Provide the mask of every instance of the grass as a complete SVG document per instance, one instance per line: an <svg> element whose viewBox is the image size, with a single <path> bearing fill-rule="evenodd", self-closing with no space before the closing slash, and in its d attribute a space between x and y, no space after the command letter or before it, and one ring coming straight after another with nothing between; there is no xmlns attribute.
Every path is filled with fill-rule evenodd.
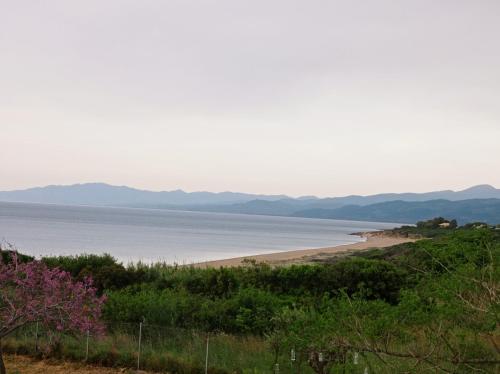
<svg viewBox="0 0 500 374"><path fill-rule="evenodd" d="M54 358L60 360L82 362L109 367L136 368L138 355L138 325L119 325L109 330L107 335L99 338L90 337L88 357L86 361L86 335L78 336L60 335L52 338L40 330L38 339L39 349L36 349L35 329L31 327L20 330L3 341L4 351L9 353L30 355L35 357ZM206 349L206 334L195 331L184 330L144 325L141 343L140 369L144 370L177 373L204 373ZM265 340L261 337L247 336L237 336L225 334L212 334L209 338L209 373L215 374L236 373L268 373L273 366L273 357ZM54 349L47 350L51 340ZM131 330L137 330L134 335Z"/></svg>
<svg viewBox="0 0 500 374"><path fill-rule="evenodd" d="M25 358L10 360L10 373L29 374L67 372L97 374L119 372L109 369L100 370L94 366L113 368L124 368L134 372L137 367L138 336L132 332L139 326L123 324L110 329L107 335L99 338L90 337L88 358L86 361L86 336L74 336L62 335L57 338L58 343L52 351L46 351L50 338L41 331L39 337L39 350L35 349L35 335L33 327L22 329L3 341L4 351L11 354L28 355L37 358L46 358L50 361L31 361ZM205 369L206 334L194 331L144 325L141 352L141 370L152 372L190 374L203 374ZM264 338L252 336L239 336L224 334L212 334L209 339L209 374L227 374L232 373L249 374L272 373L275 369L273 356L270 348ZM369 372L382 373L391 367L397 372L427 373L434 372L421 363L386 356L384 364L371 354L359 354L357 366L353 362L353 357L350 357L347 364L334 366L329 372L340 372L346 374L359 374L364 372L365 367L369 368ZM300 368L290 362L287 352L282 352L279 362L279 373L312 374L312 370L307 364L307 358L303 357ZM20 366L16 366L17 361L24 363Z"/></svg>

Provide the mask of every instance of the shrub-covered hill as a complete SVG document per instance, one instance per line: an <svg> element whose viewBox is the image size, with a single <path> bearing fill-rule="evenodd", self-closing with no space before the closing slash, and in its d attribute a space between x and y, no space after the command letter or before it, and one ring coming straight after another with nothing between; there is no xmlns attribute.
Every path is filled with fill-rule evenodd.
<svg viewBox="0 0 500 374"><path fill-rule="evenodd" d="M440 199L420 202L394 201L373 204L365 206L353 205L349 205L334 209L322 209L320 208L297 211L293 215L299 217L357 220L362 220L378 222L389 222L408 223L430 219L439 215L449 219L455 218L460 224L464 224L468 222L480 221L492 224L500 224L500 199L475 199L456 201L450 201Z"/></svg>

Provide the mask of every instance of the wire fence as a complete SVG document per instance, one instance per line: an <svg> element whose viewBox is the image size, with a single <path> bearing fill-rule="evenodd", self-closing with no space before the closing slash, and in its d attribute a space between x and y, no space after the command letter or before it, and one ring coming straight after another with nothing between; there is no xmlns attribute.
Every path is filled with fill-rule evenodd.
<svg viewBox="0 0 500 374"><path fill-rule="evenodd" d="M302 358L294 351L282 353L277 359L265 339L253 336L238 336L222 333L208 333L197 330L182 329L143 323L110 323L104 336L95 336L89 332L73 335L50 331L36 323L17 330L13 335L3 341L5 351L7 352L85 362L99 365L176 373L198 373L203 374L248 373L256 374L261 373L291 373L295 374L313 373L307 364L307 358ZM349 359L349 364L342 367L343 373L369 373L368 367L364 365L363 358L356 354Z"/></svg>

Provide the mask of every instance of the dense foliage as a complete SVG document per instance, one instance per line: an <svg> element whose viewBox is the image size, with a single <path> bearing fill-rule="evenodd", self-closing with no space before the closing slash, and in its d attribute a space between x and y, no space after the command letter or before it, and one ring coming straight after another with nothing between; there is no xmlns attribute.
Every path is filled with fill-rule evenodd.
<svg viewBox="0 0 500 374"><path fill-rule="evenodd" d="M333 264L315 265L295 265L275 268L262 264L252 264L240 268L199 269L191 267L172 267L159 265L148 267L140 264L126 268L109 256L89 256L46 258L45 262L51 266L61 267L78 279L91 275L100 292L106 292L108 299L104 309L104 317L111 322L137 322L145 319L149 323L180 327L193 327L237 333L251 332L262 335L272 327L268 321L284 307L316 305L326 298L338 297L343 291L349 295L362 294L367 300L380 299L392 304L397 303L400 289L407 284L409 278L406 269L384 260L355 258Z"/></svg>
<svg viewBox="0 0 500 374"><path fill-rule="evenodd" d="M499 333L500 297L500 231L484 229L460 229L433 239L398 246L387 250L370 251L364 255L371 258L384 259L407 270L409 287L400 289L398 302L392 305L382 300L368 300L363 294L347 295L327 301L321 310L310 308L284 310L277 318L279 328L274 331L272 337L281 347L294 348L320 374L337 365L345 367L350 357L355 354L371 355L375 361L383 363L386 371L392 369L398 372L450 372L454 373L485 372L497 372L500 367ZM318 359L320 352L323 356L323 361Z"/></svg>

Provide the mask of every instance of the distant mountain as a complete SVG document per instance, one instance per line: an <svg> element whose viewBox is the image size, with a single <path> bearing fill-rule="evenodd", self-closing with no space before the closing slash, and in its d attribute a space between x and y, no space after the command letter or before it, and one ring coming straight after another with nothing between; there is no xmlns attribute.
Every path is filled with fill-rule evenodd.
<svg viewBox="0 0 500 374"><path fill-rule="evenodd" d="M349 196L320 199L311 203L311 208L336 208L347 205L358 205L362 206L389 201L394 201L398 200L405 201L424 201L442 199L452 201L471 199L477 199L500 198L500 190L490 185L477 185L464 190L458 191L447 190L422 193L388 193L365 196L353 195Z"/></svg>
<svg viewBox="0 0 500 374"><path fill-rule="evenodd" d="M400 222L413 222L417 220L430 218L447 214L458 214L462 217L487 217L482 220L495 218L497 206L493 199L500 199L500 190L488 185L479 185L460 191L447 190L422 193L389 193L364 196L353 195L344 197L318 198L314 196L307 196L292 198L285 195L260 195L232 192L213 193L209 192L194 192L190 193L180 190L156 192L136 189L124 186L116 186L100 183L89 183L66 186L52 186L33 188L25 190L0 192L0 201L65 204L72 205L89 205L139 207L250 214L311 217L318 218L332 218ZM402 204L407 203L430 202L425 204ZM491 199L489 204L483 199ZM461 218L449 216L444 218ZM470 214L464 211L469 208ZM450 202L460 202L454 205Z"/></svg>
<svg viewBox="0 0 500 374"><path fill-rule="evenodd" d="M194 192L190 193L179 190L157 192L137 189L124 186L114 186L102 183L87 183L67 186L61 186L57 185L33 188L22 190L0 192L0 201L19 202L44 203L79 205L127 206L142 207L155 207L160 204L166 207L181 205L202 204L232 204L256 199L265 200L280 200L288 197L284 195L262 195L228 192L215 193L209 192Z"/></svg>
<svg viewBox="0 0 500 374"><path fill-rule="evenodd" d="M449 190L424 193L403 193L399 194L393 193L382 194L367 196L358 196L354 195L345 197L327 198L320 199L312 197L305 197L301 199L294 199L288 198L275 201L270 201L254 200L230 205L198 206L182 207L191 210L248 214L305 216L315 218L329 218L324 216L330 214L332 210L344 207L351 207L356 206L359 208L370 205L369 209L359 211L366 215L366 217L360 213L356 219L369 220L368 210L377 208L376 204L394 201L419 202L435 200L457 201L475 199L500 199L500 190L488 185L479 185L460 191L453 191ZM387 212L388 216L386 220L393 222L407 222L389 219L392 217L398 217L392 212ZM385 219L382 215L380 219Z"/></svg>
<svg viewBox="0 0 500 374"><path fill-rule="evenodd" d="M452 201L440 199L421 202L393 201L373 204L365 206L353 205L349 205L334 209L307 209L293 213L293 216L302 217L353 220L364 220L382 222L409 223L414 223L421 220L425 220L440 216L449 219L455 219L461 224L479 221L494 224L500 224L500 199L472 199L456 201Z"/></svg>
<svg viewBox="0 0 500 374"><path fill-rule="evenodd" d="M228 212L247 214L267 214L275 209L272 215L282 215L282 212L305 210L306 209L333 209L342 207L348 205L356 205L361 206L390 201L425 201L442 199L444 200L455 201L471 199L481 199L496 198L500 199L500 190L488 185L479 185L460 191L453 191L449 190L421 193L390 193L364 196L352 195L343 197L323 198L321 199L311 196L302 197L297 199L287 198L276 201L253 201L241 202L233 206L192 206L188 208L191 210L200 210Z"/></svg>

